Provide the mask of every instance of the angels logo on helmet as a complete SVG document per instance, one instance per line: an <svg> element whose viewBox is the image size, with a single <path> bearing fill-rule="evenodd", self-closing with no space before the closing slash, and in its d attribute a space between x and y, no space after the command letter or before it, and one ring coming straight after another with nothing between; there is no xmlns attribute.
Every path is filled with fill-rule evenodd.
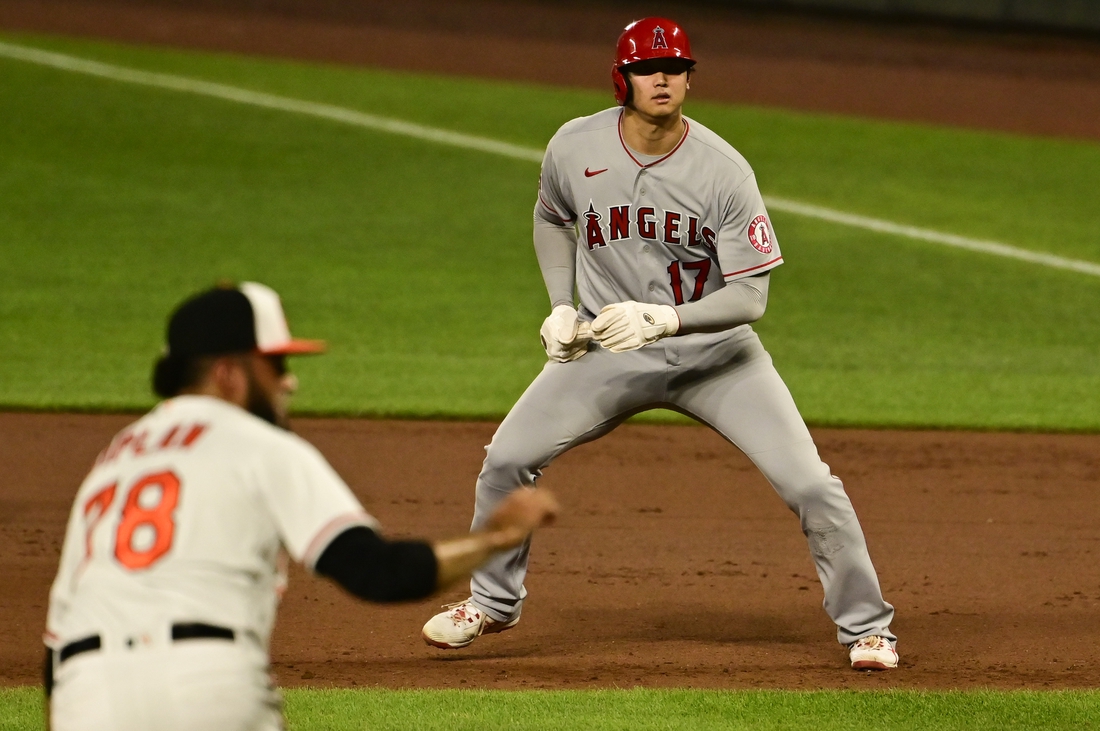
<svg viewBox="0 0 1100 731"><path fill-rule="evenodd" d="M653 40L651 48L652 50L663 49L667 49L668 45L665 36L664 30L661 26L656 26L653 31Z"/></svg>

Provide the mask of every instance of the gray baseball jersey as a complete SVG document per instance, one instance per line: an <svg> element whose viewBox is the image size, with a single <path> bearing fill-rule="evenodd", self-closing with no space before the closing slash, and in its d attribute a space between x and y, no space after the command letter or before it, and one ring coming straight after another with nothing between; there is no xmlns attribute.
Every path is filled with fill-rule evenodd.
<svg viewBox="0 0 1100 731"><path fill-rule="evenodd" d="M477 484L473 529L484 528L495 506L509 491L534 482L555 457L575 446L601 437L633 414L654 407L674 408L709 425L748 455L799 519L824 590L824 607L837 626L837 639L845 645L872 634L895 640L889 628L894 609L884 601L856 514L840 482L821 459L789 392L750 324L719 332L686 334L662 339L636 350L616 354L591 342L584 357L568 362L550 361L509 412L492 439ZM685 134L674 150L661 157L645 157L628 148L620 131L621 109L615 108L566 123L550 142L545 155L535 216L558 226L577 225L576 284L582 319L591 320L606 305L628 300L672 306L698 301L731 282L776 268L783 260L750 166L730 145L698 123L685 118ZM526 592L527 547L499 554L472 576L472 602L494 620L505 623L519 617Z"/></svg>
<svg viewBox="0 0 1100 731"><path fill-rule="evenodd" d="M701 124L685 117L685 133L675 149L660 157L643 156L627 147L621 132L621 108L614 108L564 124L547 146L535 215L560 225L576 223L579 231L576 279L583 319L591 320L605 305L629 300L674 306L698 300L730 281L765 272L782 263L782 257L751 167L733 147Z"/></svg>

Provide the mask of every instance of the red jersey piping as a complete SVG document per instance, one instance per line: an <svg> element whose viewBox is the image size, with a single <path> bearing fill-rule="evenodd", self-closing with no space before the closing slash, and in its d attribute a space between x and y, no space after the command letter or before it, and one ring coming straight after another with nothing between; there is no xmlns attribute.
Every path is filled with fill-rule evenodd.
<svg viewBox="0 0 1100 731"><path fill-rule="evenodd" d="M620 112L617 128L619 139L624 150L632 160L641 168L647 168L659 164L673 155L682 145L688 137L690 126L686 118L682 118L684 125L684 133L677 145L668 153L662 157L648 164L644 164L635 158L633 154L623 138L621 126L623 112Z"/></svg>
<svg viewBox="0 0 1100 731"><path fill-rule="evenodd" d="M730 277L760 269L773 264L782 263L782 256L779 256L768 262L756 266L730 273L723 273L723 277L727 278Z"/></svg>
<svg viewBox="0 0 1100 731"><path fill-rule="evenodd" d="M558 212L551 206L548 204L541 194L541 190L538 194L539 200L545 208L546 208L556 216L563 221L567 222L571 222L576 219L567 219Z"/></svg>

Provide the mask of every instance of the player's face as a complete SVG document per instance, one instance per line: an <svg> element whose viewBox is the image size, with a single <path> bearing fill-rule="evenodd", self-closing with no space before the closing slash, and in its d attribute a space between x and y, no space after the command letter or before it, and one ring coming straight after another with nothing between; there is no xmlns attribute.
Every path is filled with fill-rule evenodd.
<svg viewBox="0 0 1100 731"><path fill-rule="evenodd" d="M248 360L249 389L247 399L247 409L255 415L283 428L289 428L288 410L290 397L297 388L297 379L288 370L285 356L279 355L267 356L259 354L251 354Z"/></svg>
<svg viewBox="0 0 1100 731"><path fill-rule="evenodd" d="M678 115L686 97L690 74L690 65L679 59L656 59L630 64L626 70L633 88L632 107L641 114L659 119Z"/></svg>

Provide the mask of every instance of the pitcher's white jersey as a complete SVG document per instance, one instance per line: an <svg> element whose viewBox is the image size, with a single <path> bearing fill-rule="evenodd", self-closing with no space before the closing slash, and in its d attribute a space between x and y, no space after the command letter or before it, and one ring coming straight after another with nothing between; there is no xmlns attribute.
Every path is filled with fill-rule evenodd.
<svg viewBox="0 0 1100 731"><path fill-rule="evenodd" d="M266 648L273 623L277 600L285 584L285 552L311 569L332 538L352 525L377 525L318 451L306 441L220 399L203 396L180 396L166 401L117 435L101 455L78 491L68 524L59 570L51 591L46 640L53 648L90 635L102 635L105 647L121 636L164 635L172 623L199 622L225 627L256 637Z"/></svg>
<svg viewBox="0 0 1100 731"><path fill-rule="evenodd" d="M582 318L590 320L606 305L629 300L654 304L677 305L695 301L737 279L769 271L783 262L752 168L735 149L706 127L685 117L685 134L675 149L662 157L647 158L628 148L621 134L622 108L616 107L566 123L551 140L545 152L535 215L553 223L578 225L577 282Z"/></svg>

